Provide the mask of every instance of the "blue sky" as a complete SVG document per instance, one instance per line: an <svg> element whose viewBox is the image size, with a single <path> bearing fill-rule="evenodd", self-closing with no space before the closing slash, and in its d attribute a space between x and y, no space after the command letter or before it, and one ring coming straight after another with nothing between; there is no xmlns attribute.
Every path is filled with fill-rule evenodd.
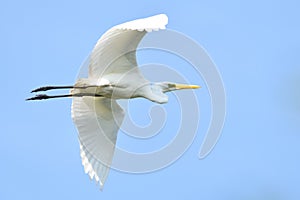
<svg viewBox="0 0 300 200"><path fill-rule="evenodd" d="M0 199L89 199L93 198L102 199L223 199L237 200L244 199L265 199L291 200L300 198L300 162L299 158L300 148L300 64L299 59L300 45L299 2L295 0L279 1L180 1L165 2L159 1L108 1L104 3L99 1L32 1L12 1L0 1L1 41L0 51L2 71L1 132ZM153 15L165 12L169 18L168 27L181 32L191 37L205 48L216 64L222 76L226 90L227 102L227 117L221 138L209 156L202 160L197 159L197 155L209 121L209 97L205 87L196 92L203 115L197 136L192 145L184 155L172 165L157 172L137 175L111 171L103 192L85 175L80 160L76 129L70 116L71 99L65 99L31 103L23 100L30 96L30 90L41 85L74 83L80 66L101 34L114 25L134 19ZM146 124L150 121L141 113L137 113L133 106L133 115L139 124ZM136 100L136 106L147 105L146 100ZM140 60L146 60L152 56L141 54ZM198 84L203 84L203 80L199 80ZM177 106L171 102L169 106ZM165 60L166 63L175 61ZM165 132L171 131L166 128Z"/></svg>

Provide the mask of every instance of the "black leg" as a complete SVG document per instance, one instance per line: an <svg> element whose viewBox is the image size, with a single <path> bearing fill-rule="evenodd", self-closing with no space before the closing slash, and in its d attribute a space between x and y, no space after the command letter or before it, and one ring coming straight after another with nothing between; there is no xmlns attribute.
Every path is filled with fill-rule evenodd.
<svg viewBox="0 0 300 200"><path fill-rule="evenodd" d="M74 88L72 85L70 86L46 86L35 89L31 91L31 93L43 91L46 91L56 89L69 89Z"/></svg>
<svg viewBox="0 0 300 200"><path fill-rule="evenodd" d="M100 87L96 85L79 86L74 86L70 85L71 86L46 86L35 89L30 92L33 93L38 92L51 90L56 89L70 89L74 88L77 89L75 88L80 89L85 89L91 87ZM104 87L107 85L103 86Z"/></svg>
<svg viewBox="0 0 300 200"><path fill-rule="evenodd" d="M34 97L33 97L26 99L26 101L31 100L42 100L56 98L73 97L81 97L85 96L96 97L104 97L101 95L90 93L76 93L78 94L74 94L60 95L56 95L50 96L45 94L41 94L37 95Z"/></svg>
<svg viewBox="0 0 300 200"><path fill-rule="evenodd" d="M61 95L49 96L45 94L40 94L38 95L37 95L34 97L26 99L26 101L31 100L41 100L53 98L59 98L68 97L72 97L72 96L71 94L65 95Z"/></svg>

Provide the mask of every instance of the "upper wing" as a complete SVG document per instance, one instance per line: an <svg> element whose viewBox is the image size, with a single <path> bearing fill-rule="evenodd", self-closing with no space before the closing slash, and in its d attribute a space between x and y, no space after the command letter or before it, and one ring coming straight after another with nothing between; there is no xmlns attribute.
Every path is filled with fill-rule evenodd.
<svg viewBox="0 0 300 200"><path fill-rule="evenodd" d="M96 182L100 182L100 188L102 188L107 177L114 152L118 130L124 118L124 113L121 107L113 100L105 98L83 97L74 97L72 104L72 118L78 129L80 145L80 153L85 172L88 173L91 179L95 178Z"/></svg>
<svg viewBox="0 0 300 200"><path fill-rule="evenodd" d="M136 49L139 43L143 37L147 32L156 31L160 29L165 29L166 24L168 23L168 19L165 14L161 14L150 17L142 19L139 19L121 24L114 27L110 29L100 38L92 51L90 58L89 71L89 77L98 79L98 78L110 73L125 73L131 70L137 70L136 53Z"/></svg>

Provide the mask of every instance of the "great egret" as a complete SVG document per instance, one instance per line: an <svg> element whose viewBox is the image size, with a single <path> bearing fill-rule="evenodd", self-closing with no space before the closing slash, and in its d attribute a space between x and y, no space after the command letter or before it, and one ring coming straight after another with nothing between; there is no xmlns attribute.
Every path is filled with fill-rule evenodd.
<svg viewBox="0 0 300 200"><path fill-rule="evenodd" d="M26 100L38 100L63 97L73 97L72 108L72 118L77 127L79 133L80 153L85 172L93 179L100 183L101 190L107 177L113 156L117 137L117 133L124 117L123 109L117 104L116 99L126 99L130 98L143 97L157 103L166 103L169 97L164 93L175 90L184 89L195 89L200 87L196 85L189 85L166 82L155 83L151 83L144 78L137 66L136 55L136 49L143 36L148 32L164 29L169 19L164 14L153 16L128 22L115 26L107 31L98 41L91 53L90 57L88 78L79 79L74 85L68 86L51 86L41 87L32 91L33 92L47 91L54 89L71 89L70 94L50 96L43 94L37 95Z"/></svg>

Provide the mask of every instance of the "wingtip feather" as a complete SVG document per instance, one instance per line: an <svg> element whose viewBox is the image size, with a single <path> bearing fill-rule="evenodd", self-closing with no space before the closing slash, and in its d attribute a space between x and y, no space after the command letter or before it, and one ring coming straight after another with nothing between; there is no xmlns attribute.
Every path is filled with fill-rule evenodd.
<svg viewBox="0 0 300 200"><path fill-rule="evenodd" d="M96 174L100 172L100 176L102 172L103 173L106 174L106 169L102 167L104 166L99 165L99 163L94 166L93 168L91 161L93 160L89 160L87 153L86 154L85 149L80 143L80 155L82 160L82 164L84 168L84 172L89 175L90 180L96 179L95 180L96 184L98 184L99 182L101 192L103 190L104 184L103 177L100 178L98 174Z"/></svg>
<svg viewBox="0 0 300 200"><path fill-rule="evenodd" d="M148 32L157 31L161 29L166 29L166 25L168 24L168 18L166 14L160 14L152 16L146 18L138 19L121 24L118 25L113 28L125 30L136 30L141 32L144 31Z"/></svg>

